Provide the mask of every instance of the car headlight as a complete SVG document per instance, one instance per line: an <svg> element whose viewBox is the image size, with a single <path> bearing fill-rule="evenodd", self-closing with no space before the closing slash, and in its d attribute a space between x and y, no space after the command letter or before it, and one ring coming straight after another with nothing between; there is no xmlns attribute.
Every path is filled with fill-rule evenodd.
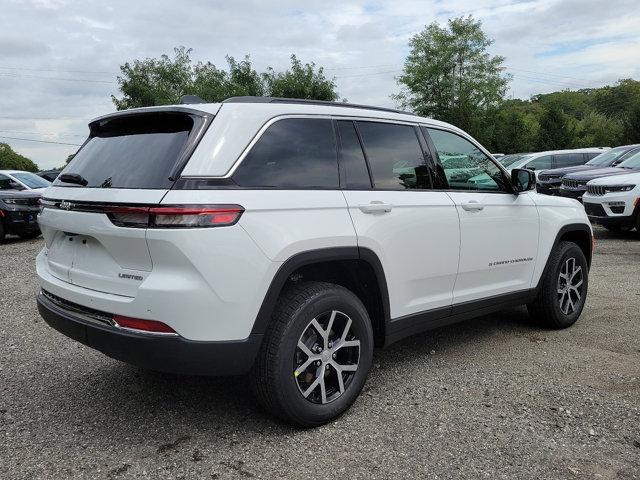
<svg viewBox="0 0 640 480"><path fill-rule="evenodd" d="M636 186L637 185L622 185L618 187L618 191L624 192L633 190Z"/></svg>
<svg viewBox="0 0 640 480"><path fill-rule="evenodd" d="M7 204L16 204L18 203L18 199L7 198L3 198L2 201Z"/></svg>

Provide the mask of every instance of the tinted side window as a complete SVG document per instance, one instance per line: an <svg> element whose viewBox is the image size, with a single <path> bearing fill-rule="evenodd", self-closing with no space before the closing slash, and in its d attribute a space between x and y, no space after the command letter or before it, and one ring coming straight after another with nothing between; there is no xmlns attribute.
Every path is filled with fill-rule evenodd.
<svg viewBox="0 0 640 480"><path fill-rule="evenodd" d="M427 131L433 142L450 188L465 190L480 190L503 191L507 190L506 178L498 166L487 156L473 144L459 135L442 130L427 128Z"/></svg>
<svg viewBox="0 0 640 480"><path fill-rule="evenodd" d="M234 181L240 186L255 187L303 188L338 188L339 184L338 166L334 132L331 119L290 118L277 121L266 130L243 160L233 176Z"/></svg>
<svg viewBox="0 0 640 480"><path fill-rule="evenodd" d="M416 189L427 189L431 187L428 169L414 127L406 125L372 122L358 122L358 128L362 137L372 175L375 188L393 190Z"/></svg>
<svg viewBox="0 0 640 480"><path fill-rule="evenodd" d="M584 154L580 153L569 153L565 154L555 154L556 164L557 167L564 167L580 165L584 164L589 157L585 158Z"/></svg>
<svg viewBox="0 0 640 480"><path fill-rule="evenodd" d="M352 121L338 121L337 124L339 136L340 148L340 155L339 160L340 164L340 168L343 174L343 187L349 189L371 189L371 183L365 159L359 139L354 125Z"/></svg>
<svg viewBox="0 0 640 480"><path fill-rule="evenodd" d="M522 167L531 170L540 170L549 169L553 168L552 163L553 155L547 155L536 158Z"/></svg>

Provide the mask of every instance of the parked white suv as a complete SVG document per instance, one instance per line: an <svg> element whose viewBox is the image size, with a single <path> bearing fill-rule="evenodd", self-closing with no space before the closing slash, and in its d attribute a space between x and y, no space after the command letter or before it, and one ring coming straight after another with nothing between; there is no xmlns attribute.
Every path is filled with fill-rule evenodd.
<svg viewBox="0 0 640 480"><path fill-rule="evenodd" d="M593 179L586 184L586 191L583 197L584 207L590 220L603 226L612 231L629 230L635 228L640 233L640 172Z"/></svg>
<svg viewBox="0 0 640 480"><path fill-rule="evenodd" d="M41 315L57 330L116 359L155 370L212 375L249 373L258 399L271 413L303 427L323 424L345 411L360 393L371 365L373 346L384 346L418 332L516 305L528 304L531 314L555 328L568 327L577 320L585 303L593 233L578 201L535 194L533 173L527 170L506 171L469 135L446 123L387 109L308 101L242 97L215 104L197 104L137 109L100 117L90 123L90 137L45 195L39 221L47 245L36 259L42 290L37 299ZM455 168L448 170L440 160L455 157Z"/></svg>

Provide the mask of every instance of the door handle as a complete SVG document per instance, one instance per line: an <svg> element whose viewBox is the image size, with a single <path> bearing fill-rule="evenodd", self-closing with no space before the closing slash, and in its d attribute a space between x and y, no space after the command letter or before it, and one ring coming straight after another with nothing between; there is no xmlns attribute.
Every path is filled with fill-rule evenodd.
<svg viewBox="0 0 640 480"><path fill-rule="evenodd" d="M470 200L461 204L462 208L466 211L478 211L483 210L484 206L482 203L475 200Z"/></svg>
<svg viewBox="0 0 640 480"><path fill-rule="evenodd" d="M379 201L373 201L368 204L361 204L357 206L363 213L367 214L384 213L389 213L392 209L392 205Z"/></svg>

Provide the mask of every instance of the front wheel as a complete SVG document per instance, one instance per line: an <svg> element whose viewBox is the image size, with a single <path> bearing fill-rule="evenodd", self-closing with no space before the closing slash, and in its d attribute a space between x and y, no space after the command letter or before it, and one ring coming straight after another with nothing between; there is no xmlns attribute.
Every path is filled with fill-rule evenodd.
<svg viewBox="0 0 640 480"><path fill-rule="evenodd" d="M287 289L279 300L251 375L253 390L262 406L272 414L293 425L304 427L318 426L336 418L351 406L361 392L371 365L373 349L373 332L367 312L359 298L350 291L338 285L320 282L305 282Z"/></svg>
<svg viewBox="0 0 640 480"><path fill-rule="evenodd" d="M540 321L548 327L560 329L569 327L577 321L584 307L588 288L588 265L583 251L573 242L561 241L552 251L548 260L548 267L542 281L536 300L527 306L531 317Z"/></svg>

